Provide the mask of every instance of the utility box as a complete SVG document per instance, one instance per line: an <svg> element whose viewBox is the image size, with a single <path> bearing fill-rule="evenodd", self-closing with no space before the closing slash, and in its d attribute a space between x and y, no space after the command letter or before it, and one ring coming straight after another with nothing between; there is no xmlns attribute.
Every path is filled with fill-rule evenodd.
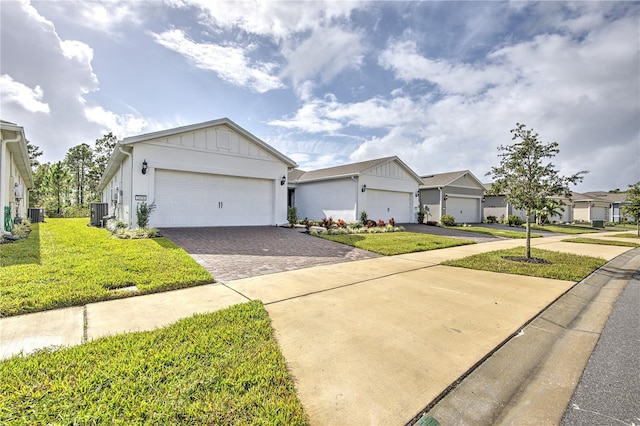
<svg viewBox="0 0 640 426"><path fill-rule="evenodd" d="M102 227L103 222L103 218L108 215L108 203L90 203L90 225L93 226Z"/></svg>
<svg viewBox="0 0 640 426"><path fill-rule="evenodd" d="M28 211L28 216L31 223L37 223L44 222L44 209L40 208L29 208Z"/></svg>

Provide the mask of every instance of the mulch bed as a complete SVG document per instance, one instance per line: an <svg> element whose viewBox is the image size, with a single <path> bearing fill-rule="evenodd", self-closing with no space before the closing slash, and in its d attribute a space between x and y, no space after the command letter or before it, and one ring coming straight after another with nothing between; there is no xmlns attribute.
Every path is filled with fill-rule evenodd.
<svg viewBox="0 0 640 426"><path fill-rule="evenodd" d="M545 259L532 257L533 258L529 258L522 256L502 256L503 259L520 262L534 264L549 264L553 263Z"/></svg>

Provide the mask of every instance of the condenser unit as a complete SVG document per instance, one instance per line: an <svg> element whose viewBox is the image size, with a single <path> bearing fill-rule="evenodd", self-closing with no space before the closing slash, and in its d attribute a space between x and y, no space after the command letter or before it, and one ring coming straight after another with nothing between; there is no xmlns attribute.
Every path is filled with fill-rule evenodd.
<svg viewBox="0 0 640 426"><path fill-rule="evenodd" d="M31 223L35 223L44 222L44 209L40 208L30 208L29 207L28 212L29 219Z"/></svg>
<svg viewBox="0 0 640 426"><path fill-rule="evenodd" d="M103 218L108 216L108 203L90 203L90 225L93 226L101 227L103 223Z"/></svg>

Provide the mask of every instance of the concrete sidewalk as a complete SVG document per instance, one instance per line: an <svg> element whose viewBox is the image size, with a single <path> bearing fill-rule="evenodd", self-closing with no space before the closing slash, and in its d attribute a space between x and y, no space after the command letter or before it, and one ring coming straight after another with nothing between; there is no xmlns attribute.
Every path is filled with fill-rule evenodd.
<svg viewBox="0 0 640 426"><path fill-rule="evenodd" d="M251 299L262 299L272 319L277 338L295 381L297 391L313 424L403 424L418 415L429 403L542 310L575 285L571 282L467 270L439 265L442 261L494 250L524 245L524 240L501 240L496 242L316 267L151 295L91 304L86 306L0 319L0 358L52 345L75 345L106 335L161 327L196 313L210 312ZM625 247L601 246L560 242L565 236L531 240L534 247L593 255L612 259L630 249Z"/></svg>

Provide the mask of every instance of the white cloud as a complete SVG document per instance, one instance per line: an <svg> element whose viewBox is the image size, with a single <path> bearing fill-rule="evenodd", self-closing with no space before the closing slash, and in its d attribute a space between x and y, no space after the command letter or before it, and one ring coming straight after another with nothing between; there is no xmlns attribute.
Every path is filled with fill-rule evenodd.
<svg viewBox="0 0 640 426"><path fill-rule="evenodd" d="M38 8L43 14L55 17L56 21L67 21L91 30L107 34L116 38L120 37L122 28L142 25L143 20L144 8L148 7L149 2L139 1L94 0L90 1L76 0L68 0L64 1L51 1L38 3Z"/></svg>
<svg viewBox="0 0 640 426"><path fill-rule="evenodd" d="M513 78L509 71L497 65L473 64L453 64L443 59L435 60L422 56L418 51L416 41L409 41L394 42L380 54L379 61L381 66L394 72L397 78L405 81L420 80L427 81L437 85L446 93L472 95L480 92L488 87L498 84L504 84Z"/></svg>
<svg viewBox="0 0 640 426"><path fill-rule="evenodd" d="M27 111L35 113L42 113L49 114L50 110L49 105L42 101L43 97L43 92L40 86L36 85L33 89L21 83L16 81L9 75L3 74L0 77L0 98L3 104L13 103L23 108Z"/></svg>
<svg viewBox="0 0 640 426"><path fill-rule="evenodd" d="M247 87L256 92L261 93L284 87L278 78L271 74L276 67L275 63L252 61L245 55L246 50L240 47L201 43L197 43L189 39L183 31L175 29L158 34L152 34L157 43L182 55L195 66L201 69L213 71L223 80L236 86Z"/></svg>
<svg viewBox="0 0 640 426"><path fill-rule="evenodd" d="M89 44L76 40L65 40L60 37L53 23L44 17L27 1L17 2L3 2L0 12L2 21L0 37L2 41L2 69L1 86L2 118L23 126L30 141L41 148L44 153L41 161L46 162L61 160L69 148L84 142L91 142L111 130L121 138L121 132L134 132L154 125L153 121L130 114L118 114L94 103L88 95L99 90L98 79L93 69L94 51Z"/></svg>
<svg viewBox="0 0 640 426"><path fill-rule="evenodd" d="M312 79L324 83L328 83L346 68L357 68L361 65L364 48L361 34L345 31L339 28L323 28L317 30L308 38L285 54L288 60L288 64L282 74L290 77L297 86L298 82Z"/></svg>
<svg viewBox="0 0 640 426"><path fill-rule="evenodd" d="M366 130L387 129L384 135L367 137L350 155L349 162L396 154L419 173L445 172L457 169L469 169L480 178L497 162L497 146L513 143L509 131L519 121L538 131L545 142L559 141L561 153L553 161L567 175L585 169L593 170L584 181L593 189L616 179L640 179L640 168L638 115L640 111L640 73L637 16L625 16L601 26L597 17L589 17L596 27L577 38L570 33L543 34L498 48L473 62L461 64L440 59L432 60L419 53L413 41L391 43L380 57L380 65L393 71L400 82L429 81L437 86L436 95L426 90L413 91L411 87L393 90L391 98L379 95L360 102L342 103L332 97L307 100L292 119L274 120L268 124L309 132L349 133L348 126L358 126ZM571 16L573 26L579 18ZM624 187L625 183L619 181L614 185ZM611 173L612 168L621 173Z"/></svg>
<svg viewBox="0 0 640 426"><path fill-rule="evenodd" d="M229 30L238 28L247 33L269 37L275 40L284 40L292 34L304 32L324 27L338 20L347 18L353 10L365 6L367 2L315 1L294 2L261 0L255 1L223 2L204 0L168 0L168 3L180 8L196 7L201 10L200 21L212 28Z"/></svg>

